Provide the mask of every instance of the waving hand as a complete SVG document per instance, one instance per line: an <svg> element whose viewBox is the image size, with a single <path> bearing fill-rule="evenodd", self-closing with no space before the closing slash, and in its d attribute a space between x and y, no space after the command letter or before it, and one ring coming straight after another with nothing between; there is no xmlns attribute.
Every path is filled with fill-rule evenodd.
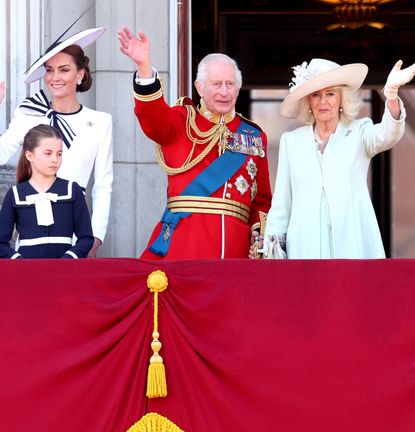
<svg viewBox="0 0 415 432"><path fill-rule="evenodd" d="M384 90L385 97L389 100L397 99L397 95L399 87L410 82L414 78L415 72L415 63L408 67L401 69L402 64L402 60L399 60L394 66L388 76L386 84Z"/></svg>
<svg viewBox="0 0 415 432"><path fill-rule="evenodd" d="M147 37L144 32L140 31L136 37L127 27L124 27L118 31L118 37L120 44L120 50L132 60L137 66L139 78L150 78L152 74L151 54L150 47L150 41Z"/></svg>

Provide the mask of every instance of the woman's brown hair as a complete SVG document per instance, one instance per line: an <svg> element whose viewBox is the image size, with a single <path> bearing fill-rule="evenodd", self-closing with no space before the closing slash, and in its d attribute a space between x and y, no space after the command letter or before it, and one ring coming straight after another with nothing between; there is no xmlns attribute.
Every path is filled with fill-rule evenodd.
<svg viewBox="0 0 415 432"><path fill-rule="evenodd" d="M65 53L69 55L73 58L78 70L84 69L84 75L81 84L77 85L77 91L82 92L89 90L92 84L92 78L91 73L89 67L89 59L84 53L83 49L79 45L70 45L62 50L61 52Z"/></svg>
<svg viewBox="0 0 415 432"><path fill-rule="evenodd" d="M26 159L26 151L33 152L35 148L39 145L40 140L43 138L55 138L62 139L59 131L55 128L49 125L41 124L30 129L26 134L23 141L23 147L19 159L16 170L16 179L17 183L21 183L25 181L29 180L32 175L32 170L30 162Z"/></svg>

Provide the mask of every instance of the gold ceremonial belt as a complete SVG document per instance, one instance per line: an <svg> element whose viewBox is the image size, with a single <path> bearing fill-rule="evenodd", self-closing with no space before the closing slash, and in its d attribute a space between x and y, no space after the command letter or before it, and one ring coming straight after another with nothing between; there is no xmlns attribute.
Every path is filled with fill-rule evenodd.
<svg viewBox="0 0 415 432"><path fill-rule="evenodd" d="M169 208L171 212L187 212L207 214L216 214L233 216L241 220L246 223L248 223L250 210L249 207L236 201L227 199L211 197L187 196L168 197L167 204L167 208Z"/></svg>

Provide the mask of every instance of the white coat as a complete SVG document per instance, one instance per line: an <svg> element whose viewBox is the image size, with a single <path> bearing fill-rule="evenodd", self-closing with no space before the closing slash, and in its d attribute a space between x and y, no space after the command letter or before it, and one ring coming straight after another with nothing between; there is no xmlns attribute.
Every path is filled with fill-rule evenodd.
<svg viewBox="0 0 415 432"><path fill-rule="evenodd" d="M60 114L70 126L76 135L69 149L63 144L63 151L62 164L57 173L58 177L77 182L81 187L86 188L93 169L94 171L94 179L92 189L92 218L91 222L94 236L103 241L107 228L109 217L113 176L112 118L110 114L93 110L83 106L78 112L69 114ZM40 124L49 124L49 119L43 115L30 115L17 108L13 118L7 130L0 138L0 165L6 164L11 157L22 149L23 138L30 128Z"/></svg>
<svg viewBox="0 0 415 432"><path fill-rule="evenodd" d="M331 231L333 258L384 258L385 254L377 221L367 186L367 176L371 158L377 154L393 147L401 138L404 132L405 111L401 103L401 119L395 120L386 107L381 123L374 125L371 119L367 118L355 120L349 125L339 123L335 133L331 136L324 153L322 165L319 164L313 132L313 126L305 126L283 134L280 141L279 162L272 205L268 215L264 237L266 250L267 240L270 235L282 236L286 234L287 257L296 259L307 258L313 259L321 257L320 232L320 206L324 187L327 199Z"/></svg>

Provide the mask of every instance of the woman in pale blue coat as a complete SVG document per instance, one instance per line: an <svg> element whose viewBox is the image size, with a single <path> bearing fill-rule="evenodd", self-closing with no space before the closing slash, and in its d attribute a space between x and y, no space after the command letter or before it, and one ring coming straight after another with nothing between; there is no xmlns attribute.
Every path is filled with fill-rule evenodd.
<svg viewBox="0 0 415 432"><path fill-rule="evenodd" d="M388 77L384 92L386 98L384 115L380 124L374 124L370 118L356 119L360 106L360 99L357 92L366 77L368 67L363 64L351 64L342 66L328 60L314 59L308 64L304 63L293 68L295 76L290 86L290 93L281 104L281 113L286 117L299 119L305 126L283 134L280 143L278 170L271 210L268 215L264 237L264 257L280 257L285 255L289 258L384 258L385 254L379 229L367 186L367 177L370 161L376 154L392 148L401 138L404 132L405 110L397 94L400 86L410 81L415 73L415 64L401 71L402 61L397 62Z"/></svg>

